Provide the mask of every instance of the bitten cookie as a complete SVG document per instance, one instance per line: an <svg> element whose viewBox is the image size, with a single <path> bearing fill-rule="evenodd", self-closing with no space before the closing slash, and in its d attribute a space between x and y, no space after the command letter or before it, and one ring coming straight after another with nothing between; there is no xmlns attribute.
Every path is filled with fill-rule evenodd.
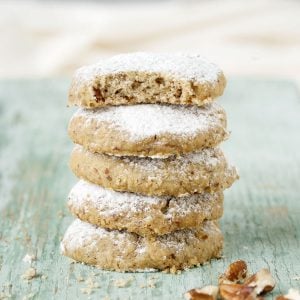
<svg viewBox="0 0 300 300"><path fill-rule="evenodd" d="M83 222L79 220L75 220L67 230L61 244L61 253L75 260L96 266L101 269L123 271L137 271L152 268L162 270L171 268L173 269L181 269L188 268L220 256L222 250L223 240L220 230L213 221L208 221L203 224L203 227L193 230L183 230L174 232L166 235L146 238L133 233L129 233L125 231L108 230Z"/></svg>
<svg viewBox="0 0 300 300"><path fill-rule="evenodd" d="M150 104L140 104L142 105L122 106L116 106L93 110L87 109L79 109L74 115L70 121L68 131L71 138L75 143L82 145L87 149L93 152L109 154L120 156L140 156L163 157L198 151L204 148L216 146L224 140L228 135L226 131L226 115L224 110L217 104L209 104L202 107L190 106L182 106Z"/></svg>
<svg viewBox="0 0 300 300"><path fill-rule="evenodd" d="M221 218L223 211L223 193L219 192L211 194L206 193L178 198L170 197L150 197L124 192L115 192L81 180L72 188L68 198L68 207L73 214L83 221L105 228L117 230L125 230L136 233L140 235L161 235L169 233L176 230L200 227L204 220L213 220Z"/></svg>
<svg viewBox="0 0 300 300"><path fill-rule="evenodd" d="M123 191L152 196L173 196L178 197L197 193L218 191L229 187L238 177L235 167L228 166L225 158L221 150L217 148L207 148L196 154L187 154L177 158L172 157L165 159L126 157L119 157L89 152L77 144L71 154L70 166L74 173L80 178L86 179L91 182L116 191Z"/></svg>
<svg viewBox="0 0 300 300"><path fill-rule="evenodd" d="M224 75L219 67L198 55L186 54L160 54L139 52L135 53L123 54L101 61L97 64L80 68L74 75L69 92L69 105L76 105L90 108L111 105L146 103L192 104L201 105L211 102L215 98L222 95L226 82Z"/></svg>

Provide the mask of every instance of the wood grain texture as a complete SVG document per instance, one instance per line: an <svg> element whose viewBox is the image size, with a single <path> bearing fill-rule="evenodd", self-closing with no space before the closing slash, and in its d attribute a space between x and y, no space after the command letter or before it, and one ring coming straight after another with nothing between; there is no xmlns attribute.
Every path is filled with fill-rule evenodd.
<svg viewBox="0 0 300 300"><path fill-rule="evenodd" d="M104 299L108 296L112 299L182 299L182 294L188 289L216 282L218 276L231 261L241 258L249 262L251 270L255 271L263 267L269 267L275 276L278 283L273 295L286 291L290 287L300 288L300 281L294 279L300 276L300 133L300 101L298 92L292 83L280 81L259 81L248 79L230 80L226 93L220 101L227 111L232 136L223 147L233 163L239 167L241 178L225 195L225 215L221 222L225 237L224 258L213 261L205 266L186 271L179 275L156 273L122 274L102 271L80 264L74 264L59 254L59 241L72 219L66 208L66 195L76 180L68 168L68 158L72 145L67 136L66 127L73 110L65 107L68 81L63 80L15 81L0 81L0 162L1 166L0 191L0 299L10 295L14 299ZM21 261L26 253L36 254L37 260L32 264L41 276L28 282L20 277L30 265ZM90 295L84 294L85 282L77 280L80 275L85 279L92 276L100 286ZM132 282L125 288L115 287L115 280L132 278ZM156 281L156 288L140 286Z"/></svg>

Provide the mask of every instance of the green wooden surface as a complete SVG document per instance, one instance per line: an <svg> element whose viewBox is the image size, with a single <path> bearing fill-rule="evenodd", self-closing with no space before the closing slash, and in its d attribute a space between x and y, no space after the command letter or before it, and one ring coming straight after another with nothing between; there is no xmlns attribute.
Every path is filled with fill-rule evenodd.
<svg viewBox="0 0 300 300"><path fill-rule="evenodd" d="M223 145L229 158L239 167L241 178L226 194L225 213L221 223L225 236L224 258L201 267L186 271L179 275L157 273L123 274L102 271L80 264L73 264L59 253L59 241L72 219L66 208L66 195L76 180L68 168L68 158L72 145L66 134L67 123L74 109L66 109L66 95L69 82L64 80L18 81L0 81L0 148L1 179L0 184L0 295L10 295L14 299L104 299L106 295L113 299L182 299L183 292L191 288L216 283L218 275L230 262L239 258L245 259L253 271L267 266L271 269L278 283L273 295L285 291L290 287L300 288L300 261L300 101L298 92L292 83L280 81L261 81L240 79L229 81L227 91L221 101L228 113L229 127L232 131L231 138ZM21 276L29 265L21 261L26 253L37 254L37 260L33 265L41 276L30 281L23 280ZM100 286L89 296L82 293L87 283L76 280L80 275L84 278L94 275ZM120 288L114 286L115 280L133 278L128 287ZM155 288L141 286L153 281L153 275L157 284Z"/></svg>

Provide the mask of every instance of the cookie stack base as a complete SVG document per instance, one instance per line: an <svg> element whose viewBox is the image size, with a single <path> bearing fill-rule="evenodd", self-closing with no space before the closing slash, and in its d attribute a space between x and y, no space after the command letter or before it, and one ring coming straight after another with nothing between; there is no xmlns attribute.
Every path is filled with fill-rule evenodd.
<svg viewBox="0 0 300 300"><path fill-rule="evenodd" d="M75 220L70 226L65 234L61 244L61 253L77 261L96 266L101 269L110 270L135 272L142 269L154 269L163 270L170 269L175 270L189 268L207 261L211 259L220 257L223 244L223 239L222 234L215 221L206 221L201 228L181 230L165 235L146 238L126 231L108 230L83 222L79 220Z"/></svg>

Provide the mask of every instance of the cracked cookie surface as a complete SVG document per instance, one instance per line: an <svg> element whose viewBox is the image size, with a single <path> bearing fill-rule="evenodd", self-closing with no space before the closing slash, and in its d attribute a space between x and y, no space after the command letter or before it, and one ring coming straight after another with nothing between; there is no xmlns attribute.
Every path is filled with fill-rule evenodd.
<svg viewBox="0 0 300 300"><path fill-rule="evenodd" d="M206 193L192 195L178 198L172 197L153 197L145 196L124 192L117 192L109 190L83 180L80 180L71 190L68 197L68 206L71 212L77 217L83 221L105 228L117 230L125 230L136 233L140 235L161 235L169 233L176 230L199 227L206 220L213 220L221 218L223 211L223 192L217 192L212 194Z"/></svg>

